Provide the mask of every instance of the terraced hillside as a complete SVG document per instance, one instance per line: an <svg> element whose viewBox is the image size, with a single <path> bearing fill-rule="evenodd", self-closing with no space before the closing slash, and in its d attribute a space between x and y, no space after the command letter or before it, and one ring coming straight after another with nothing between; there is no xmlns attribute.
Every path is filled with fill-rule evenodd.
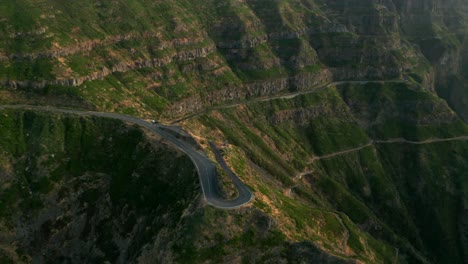
<svg viewBox="0 0 468 264"><path fill-rule="evenodd" d="M10 110L0 112L0 182L0 261L83 262L88 255L91 261L193 263L245 262L404 263L466 263L468 248L468 176L468 74L468 2L464 0L216 0L163 0L68 1L48 0L4 0L0 7L0 104L34 104L123 113L182 126L212 160L216 160L207 142L215 142L229 165L254 192L256 200L247 207L231 211L218 210L203 203L189 160L136 128L113 121ZM227 177L219 173L226 196L236 195ZM86 227L79 238L66 236ZM121 185L132 187L124 192L117 191ZM125 214L136 221L123 221ZM67 219L57 218L62 211Z"/></svg>

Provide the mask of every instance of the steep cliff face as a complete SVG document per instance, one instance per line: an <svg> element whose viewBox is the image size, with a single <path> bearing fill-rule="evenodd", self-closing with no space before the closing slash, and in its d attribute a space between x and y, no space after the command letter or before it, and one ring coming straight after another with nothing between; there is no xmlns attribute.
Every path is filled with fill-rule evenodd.
<svg viewBox="0 0 468 264"><path fill-rule="evenodd" d="M463 62L466 52L466 38L468 26L467 21L468 2L459 0L453 0L451 1L399 1L397 5L401 13L401 26L403 31L409 40L418 45L425 57L430 61L434 68L435 73L434 80L434 86L438 94L447 101L456 112L466 121L466 117L467 109L461 105L466 105L466 69L463 68Z"/></svg>
<svg viewBox="0 0 468 264"><path fill-rule="evenodd" d="M460 87L463 79L460 66L467 26L466 3L460 0L454 1L329 1L325 3L310 0L278 1L208 1L204 6L192 0L150 3L140 1L91 4L87 2L68 4L52 2L37 6L25 0L18 4L6 4L3 9L0 27L6 37L0 47L0 86L25 89L40 89L59 86L77 86L75 96L85 99L99 108L125 110L113 89L122 90L135 97L129 100L155 114L169 111L171 117L184 115L207 106L244 98L300 89L307 89L316 84L336 80L383 80L408 78L420 83L428 90L437 91L461 116L465 115L461 106L466 98ZM20 19L14 15L27 9L29 19ZM111 99L108 104L96 99L96 93ZM104 83L110 90L101 89Z"/></svg>
<svg viewBox="0 0 468 264"><path fill-rule="evenodd" d="M175 186L164 181L169 174L179 175L189 198L170 202L160 206L149 205L140 211L133 202L155 198L150 193L139 198L126 193L122 203L112 201L115 164L96 164L108 154L131 151L138 157L131 161L116 154L112 158L123 161L133 169L121 175L125 183L147 184L140 175L150 170L149 159L168 161L148 149L144 137L138 137L136 146L122 148L105 138L134 139L133 130L127 127L116 135L112 131L105 137L74 137L74 128L85 131L83 124L93 121L41 121L52 126L30 131L41 135L37 142L10 131L24 130L11 125L9 136L0 146L8 154L0 157L8 197L21 196L24 202L0 207L0 212L17 212L6 216L7 244L21 245L21 249L6 248L4 255L14 261L36 257L42 260L61 255L58 243L83 245L96 260L183 262L264 262L299 261L303 258L326 262L403 263L465 263L467 250L466 149L468 110L468 2L464 0L244 0L207 1L183 0L151 1L141 0L91 1L5 1L0 8L0 87L0 103L24 103L49 104L123 113L172 121L188 116L182 124L195 135L201 146L209 139L224 144L223 152L230 165L255 192L256 199L252 206L233 212L222 212L205 206L194 198L191 168L186 159L178 158L185 174L178 174L175 166L167 165L160 177L168 189ZM42 146L54 146L46 131L56 131L61 147L53 153L42 154ZM30 113L13 117L21 124L39 120ZM45 180L57 170L74 177ZM95 151L84 145L89 140L109 152ZM40 218L29 218L27 224L19 226L29 210ZM49 156L61 149L63 158L56 162ZM26 154L27 145L41 149L38 153ZM50 210L70 211L61 218ZM69 232L82 237L78 239L65 237ZM136 216L129 224L124 219L126 215ZM167 205L173 202L181 205L173 210ZM141 173L134 165L142 160ZM16 187L15 176L23 179ZM85 171L73 172L78 167L85 167ZM159 218L156 211L168 217ZM159 153L165 157L170 150ZM53 199L65 199L62 204Z"/></svg>

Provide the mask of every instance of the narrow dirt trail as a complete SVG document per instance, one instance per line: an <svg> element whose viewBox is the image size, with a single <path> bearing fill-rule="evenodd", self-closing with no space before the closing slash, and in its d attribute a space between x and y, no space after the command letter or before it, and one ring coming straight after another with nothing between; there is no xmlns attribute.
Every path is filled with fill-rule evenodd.
<svg viewBox="0 0 468 264"><path fill-rule="evenodd" d="M172 126L186 120L194 118L207 113L214 110L226 109L236 107L242 105L246 105L258 102L263 102L278 99L291 99L298 96L307 94L316 93L323 90L336 85L347 84L356 84L379 83L407 83L403 80L365 80L361 81L339 81L331 82L315 86L310 89L306 90L272 95L264 97L259 97L246 99L239 102L229 103L215 106L207 107L197 112L189 114L180 118L173 120L169 122Z"/></svg>
<svg viewBox="0 0 468 264"><path fill-rule="evenodd" d="M340 151L320 156L315 156L307 163L310 164L322 159L327 159L342 155L349 154L377 144L403 144L420 145L438 143L442 142L459 141L468 141L468 136L457 136L459 137L445 138L434 138L421 141L415 141L407 140L403 138L396 138L385 140L373 140L367 144L358 147ZM285 189L284 193L291 198L293 189L299 186L300 182L303 176L314 172L309 170L308 171L300 172L293 178L296 183L295 185Z"/></svg>
<svg viewBox="0 0 468 264"><path fill-rule="evenodd" d="M468 136L457 136L459 137L445 138L433 138L421 141L413 141L402 138L396 138L384 140L373 140L367 144L359 147L353 148L332 153L320 156L316 156L311 159L309 163L313 163L314 162L321 159L326 159L358 151L376 144L397 144L395 143L405 144L420 145L438 143L442 142L459 141L468 141Z"/></svg>
<svg viewBox="0 0 468 264"><path fill-rule="evenodd" d="M413 141L407 140L403 138L397 138L385 140L375 140L373 141L375 144L379 144L400 143L404 143L418 145L428 144L441 142L454 141L459 141L468 140L468 136L458 136L460 137L444 138L434 138L421 141Z"/></svg>
<svg viewBox="0 0 468 264"><path fill-rule="evenodd" d="M317 156L313 157L309 163L312 163L316 161L316 160L325 159L331 158L337 156L354 152L358 151L371 146L373 145L373 142L371 142L367 144L359 147L354 148L341 151L321 156Z"/></svg>

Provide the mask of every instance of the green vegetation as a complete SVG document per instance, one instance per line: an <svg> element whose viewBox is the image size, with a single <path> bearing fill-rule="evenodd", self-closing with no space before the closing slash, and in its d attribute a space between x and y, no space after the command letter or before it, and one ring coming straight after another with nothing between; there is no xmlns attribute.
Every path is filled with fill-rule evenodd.
<svg viewBox="0 0 468 264"><path fill-rule="evenodd" d="M297 195L298 201L285 197L281 191L273 191L271 185L257 183L251 187L259 193L274 201L279 210L292 221L298 236L309 227L316 226L321 218L325 219L321 231L325 234L319 241L337 241L344 224L350 233L347 243L357 257L364 259L370 248L389 263L395 261L396 247L400 258L418 262L426 261L428 255L445 263L457 263L461 261L462 242L458 237L460 230L458 216L466 182L462 175L468 168L462 157L467 154L465 141L414 145L402 143L371 144L372 140L385 140L401 138L416 141L464 136L468 135L468 127L453 114L445 103L433 94L402 84L378 84L371 83L364 85L349 85L332 88L288 99L278 99L219 110L201 117L200 121L211 130L219 129L229 141L244 151L248 158L271 174L285 188L295 185L293 193ZM231 157L231 164L247 182L252 181L237 150L226 154ZM323 213L328 210L340 214L343 225ZM310 169L310 175L298 180L294 174ZM272 209L260 200L256 206L268 213ZM443 247L435 245L441 238L448 242ZM315 241L318 237L310 236L310 240ZM316 156L325 158L314 160ZM428 214L432 220L427 221Z"/></svg>
<svg viewBox="0 0 468 264"><path fill-rule="evenodd" d="M197 181L193 166L187 157L175 155L174 151L166 148L161 143L149 140L141 130L114 120L25 111L3 110L0 114L0 154L0 172L2 176L0 188L0 228L6 228L5 232L13 232L25 225L31 226L31 230L14 239L18 247L25 250L24 254L34 258L37 253L28 249L27 245L53 252L54 243L49 242L53 234L60 237L71 230L75 226L83 225L78 234L72 237L63 236L61 244L72 243L81 243L85 246L90 243L101 250L103 255L92 254L79 248L70 249L80 256L100 261L105 259L116 260L120 255L116 241L131 236L135 237L126 245L128 254L124 258L133 259L141 254L141 245L151 242L154 236L163 228L175 227L183 211L198 192ZM10 244L1 244L2 250L9 250ZM59 215L50 214L58 210ZM54 258L51 254L46 258Z"/></svg>
<svg viewBox="0 0 468 264"><path fill-rule="evenodd" d="M421 141L432 137L439 138L446 138L459 135L466 135L468 127L465 123L457 118L449 109L445 101L433 94L421 89L413 90L412 87L405 84L381 84L369 83L364 86L356 85L344 85L338 88L346 104L350 106L357 119L363 122L368 122L367 120L384 120L384 122L380 121L369 122L366 127L366 132L376 139L384 139L401 137L410 140Z"/></svg>
<svg viewBox="0 0 468 264"><path fill-rule="evenodd" d="M284 246L286 242L283 234L277 229L258 225L267 225L265 215L256 215L253 211L249 210L245 212L227 212L208 207L203 210L199 210L185 220L183 234L181 238L174 244L173 249L178 255L178 261L185 263L197 263L205 261L214 261L223 262L225 255L243 252L257 252L258 255L253 258L257 259L263 256L268 258L268 255L272 254L272 248ZM193 246L205 240L210 241L210 246L198 249ZM232 228L241 228L240 232L236 233L231 232ZM207 238L199 237L195 235L201 233L209 237ZM225 219L229 219L233 222L221 224ZM207 227L212 232L206 233ZM251 221L259 221L256 223Z"/></svg>
<svg viewBox="0 0 468 264"><path fill-rule="evenodd" d="M466 263L465 213L467 206L466 141L430 142L434 139L467 136L468 74L467 8L464 1L380 1L264 0L248 1L226 0L169 0L165 1L131 0L99 1L5 0L0 10L0 103L49 105L121 113L168 121L200 111L207 113L187 122L201 141L229 142L225 156L231 166L257 195L252 207L227 212L208 207L195 198L195 179L189 160L149 141L140 130L114 121L18 111L0 112L0 231L7 242L17 226L36 228L40 238L17 243L18 249L0 247L0 262L32 262L29 250L38 245L77 244L49 242L51 238L63 237L67 226L81 226L66 234L93 243L81 245L78 254L69 248L60 249L74 255L103 252L93 259L44 258L42 262L133 262L141 255L148 262L241 262L245 263L328 262L318 256L339 256L332 261L357 260L366 263ZM307 91L331 80L406 80L399 83L348 83L289 98L252 102L247 100L288 92ZM57 208L69 214L61 217L48 208ZM222 109L226 102L247 104ZM72 82L82 84L76 87L65 87ZM403 140L428 143L418 145ZM129 258L117 260L121 253ZM156 173L162 177L144 177ZM42 252L58 252L48 248Z"/></svg>
<svg viewBox="0 0 468 264"><path fill-rule="evenodd" d="M32 63L28 61L19 61L15 62L11 65L0 65L0 77L4 79L11 79L28 80L35 81L50 80L54 80L55 76L52 71L54 64L54 60L44 59L38 59Z"/></svg>

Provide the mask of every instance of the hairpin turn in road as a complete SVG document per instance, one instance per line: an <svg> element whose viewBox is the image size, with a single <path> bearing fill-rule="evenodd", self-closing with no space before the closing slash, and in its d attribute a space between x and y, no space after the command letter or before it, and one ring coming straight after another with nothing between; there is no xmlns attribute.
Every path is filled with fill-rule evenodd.
<svg viewBox="0 0 468 264"><path fill-rule="evenodd" d="M210 142L210 146L214 152L217 160L233 181L234 185L237 189L238 196L233 199L228 200L221 197L218 187L218 182L216 168L215 164L203 154L196 150L193 146L162 129L164 126L156 122L150 122L134 117L126 115L114 113L100 112L85 111L39 106L17 105L3 105L0 109L8 109L31 110L71 114L83 116L95 116L99 117L117 119L144 127L163 138L172 145L190 157L196 168L199 176L200 183L206 202L215 207L225 209L231 209L240 207L250 202L254 197L252 193L232 171L228 167L213 143Z"/></svg>

